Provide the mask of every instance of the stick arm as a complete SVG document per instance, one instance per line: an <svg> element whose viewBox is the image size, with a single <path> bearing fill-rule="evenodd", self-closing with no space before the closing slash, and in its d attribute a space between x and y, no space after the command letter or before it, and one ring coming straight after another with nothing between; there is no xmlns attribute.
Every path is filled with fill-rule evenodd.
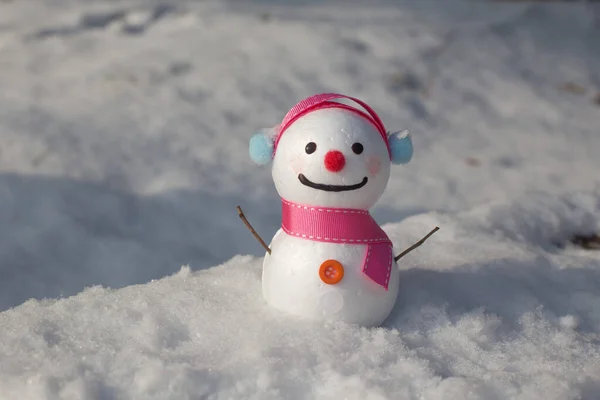
<svg viewBox="0 0 600 400"><path fill-rule="evenodd" d="M394 258L396 262L410 252L420 246L432 235L437 231L440 229L437 226L424 237L416 243L402 252Z"/></svg>
<svg viewBox="0 0 600 400"><path fill-rule="evenodd" d="M258 241L268 254L271 254L271 250L269 247L260 236L254 229L245 216L240 206L237 206L236 208L239 216L246 226Z"/></svg>

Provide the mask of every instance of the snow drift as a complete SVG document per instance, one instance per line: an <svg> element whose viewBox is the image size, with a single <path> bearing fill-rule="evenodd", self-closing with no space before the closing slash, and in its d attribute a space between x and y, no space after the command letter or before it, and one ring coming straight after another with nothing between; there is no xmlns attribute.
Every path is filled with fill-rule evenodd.
<svg viewBox="0 0 600 400"><path fill-rule="evenodd" d="M499 204L460 214L424 214L384 227L398 246L405 246L434 223L443 227L426 245L403 259L399 303L384 328L368 329L342 324L320 324L293 318L268 308L260 293L261 260L251 256L237 256L220 266L193 273L188 266L168 278L116 290L92 287L75 296L59 300L31 300L0 314L0 392L6 398L59 398L63 399L150 398L162 399L299 398L399 399L404 398L568 399L593 398L599 389L597 378L600 374L600 259L567 244L558 234L543 241L526 241L531 231L553 232L597 228L600 221L600 192L567 196L553 201L533 195L512 204Z"/></svg>

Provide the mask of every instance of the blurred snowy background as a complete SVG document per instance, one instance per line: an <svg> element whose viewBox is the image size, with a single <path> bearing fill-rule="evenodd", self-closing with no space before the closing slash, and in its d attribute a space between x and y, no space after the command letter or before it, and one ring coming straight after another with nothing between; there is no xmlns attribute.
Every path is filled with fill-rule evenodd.
<svg viewBox="0 0 600 400"><path fill-rule="evenodd" d="M0 0L0 399L600 399L600 253L572 243L575 235L590 236L600 231L600 3L344 1ZM279 201L267 169L252 165L247 153L248 138L259 128L274 126L299 99L326 90L357 96L376 108L389 130L411 129L416 153L410 165L394 168L387 192L372 212L401 250L438 224L442 230L401 262L401 291L396 309L382 330L298 321L267 309L260 296L261 249L239 220L234 207L240 204L261 235L270 239L280 223Z"/></svg>

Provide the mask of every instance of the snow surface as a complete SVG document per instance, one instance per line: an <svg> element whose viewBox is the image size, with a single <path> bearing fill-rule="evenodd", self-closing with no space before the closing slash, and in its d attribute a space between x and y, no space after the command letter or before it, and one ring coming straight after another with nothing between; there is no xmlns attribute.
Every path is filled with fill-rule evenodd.
<svg viewBox="0 0 600 400"><path fill-rule="evenodd" d="M293 2L256 1L0 0L0 255L0 399L519 399L597 399L600 395L600 254L568 245L572 234L600 231L600 108L591 100L600 90L600 9L598 4L519 4L439 2ZM441 230L401 262L401 290L396 308L383 328L367 329L339 324L317 324L282 315L266 307L260 293L261 249L241 223L234 209L238 203L266 239L279 228L279 203L268 168L254 167L247 153L248 138L258 129L275 125L300 98L322 91L337 91L364 99L379 112L389 130L411 129L416 155L408 166L394 167L387 191L373 212L400 251L439 224ZM559 89L568 81L582 86L584 94ZM427 97L423 95L431 76L435 76Z"/></svg>

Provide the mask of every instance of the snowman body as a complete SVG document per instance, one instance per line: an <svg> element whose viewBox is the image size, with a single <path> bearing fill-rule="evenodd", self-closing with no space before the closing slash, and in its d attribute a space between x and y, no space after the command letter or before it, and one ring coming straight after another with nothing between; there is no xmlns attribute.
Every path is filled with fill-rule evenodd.
<svg viewBox="0 0 600 400"><path fill-rule="evenodd" d="M274 308L306 318L341 321L369 327L381 325L389 315L396 301L399 284L399 273L394 261L387 291L363 275L362 266L366 245L360 245L325 243L307 240L289 235L280 229L275 235L270 245L273 253L265 255L263 266L262 285L263 295L268 304ZM339 283L332 285L324 283L320 278L319 269L324 262L331 259L339 261L344 268L344 276Z"/></svg>
<svg viewBox="0 0 600 400"><path fill-rule="evenodd" d="M392 311L398 294L399 272L393 257L391 241L367 212L384 192L389 179L391 164L408 162L413 154L409 136L389 135L378 117L372 109L356 99L351 99L363 106L368 112L359 111L347 106L337 106L329 99L346 97L339 95L325 94L306 99L291 110L276 131L276 137L255 136L260 146L250 143L250 156L258 163L272 162L272 176L276 189L282 200L282 228L273 237L263 263L262 288L265 301L274 308L292 314L312 319L339 321L366 326L380 326ZM332 226L351 240L330 233ZM353 223L348 222L347 214L359 215ZM304 232L290 228L290 221L294 227L303 226ZM372 244L383 237L384 242L377 247ZM336 214L331 220L324 217L328 214ZM376 236L365 236L369 232Z"/></svg>

